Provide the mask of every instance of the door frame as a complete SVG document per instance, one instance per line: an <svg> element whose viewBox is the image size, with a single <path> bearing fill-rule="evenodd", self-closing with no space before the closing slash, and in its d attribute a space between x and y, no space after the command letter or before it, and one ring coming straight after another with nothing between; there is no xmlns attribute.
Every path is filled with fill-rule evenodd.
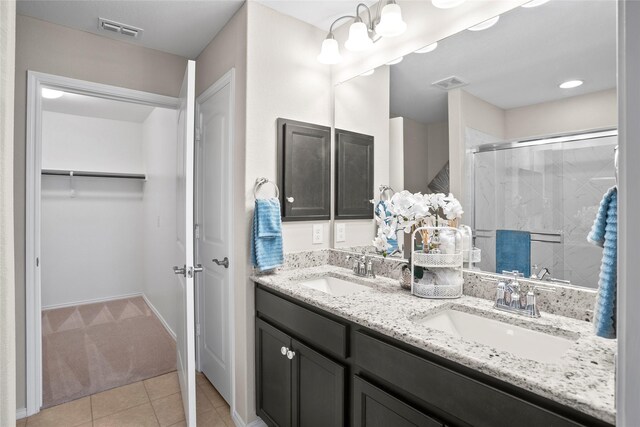
<svg viewBox="0 0 640 427"><path fill-rule="evenodd" d="M235 127L235 68L232 68L196 98L195 112L196 116L196 159L199 153L201 133L199 119L201 105L227 85L230 85L229 110L229 136L227 142L228 146L227 155L229 183L233 182L234 171ZM228 299L229 321L229 360L231 375L231 400L230 405L232 415L236 410L235 355L235 302L236 298L233 280L235 273L235 263L232 259L235 248L233 234L235 227L233 198L234 192L229 190L226 202L227 208L229 239L229 255L230 260L228 269L229 279ZM195 309L197 326L201 323L200 303L202 282L205 274L196 275ZM200 224L198 216L200 200L198 199L200 180L199 181L200 172L198 168L199 162L196 160L196 181L195 185L196 203L195 223ZM196 364L198 371L201 371L201 345L200 334L196 332ZM200 255L198 251L198 246L196 242L195 263L200 263Z"/></svg>
<svg viewBox="0 0 640 427"><path fill-rule="evenodd" d="M41 90L43 86L68 92L84 95L177 110L179 102L177 98L109 85L38 72L29 70L27 78L26 157L25 244L26 332L26 415L30 416L39 412L42 405L43 394L42 373L41 288L41 279L39 263L41 244L41 173L42 135L42 103Z"/></svg>

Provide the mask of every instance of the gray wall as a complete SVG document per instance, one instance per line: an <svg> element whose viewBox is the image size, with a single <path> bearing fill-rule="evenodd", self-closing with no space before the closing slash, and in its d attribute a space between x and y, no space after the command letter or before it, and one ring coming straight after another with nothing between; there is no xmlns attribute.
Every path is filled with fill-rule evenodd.
<svg viewBox="0 0 640 427"><path fill-rule="evenodd" d="M425 124L404 117L403 122L404 145L403 149L404 157L404 190L415 192L429 193L428 184L446 164L449 157L449 147L448 122Z"/></svg>
<svg viewBox="0 0 640 427"><path fill-rule="evenodd" d="M27 71L30 70L171 96L178 96L186 65L186 59L179 56L141 47L49 23L32 18L18 15L16 28L15 126L14 185L16 296L16 319L17 409L26 407L25 336L25 156Z"/></svg>

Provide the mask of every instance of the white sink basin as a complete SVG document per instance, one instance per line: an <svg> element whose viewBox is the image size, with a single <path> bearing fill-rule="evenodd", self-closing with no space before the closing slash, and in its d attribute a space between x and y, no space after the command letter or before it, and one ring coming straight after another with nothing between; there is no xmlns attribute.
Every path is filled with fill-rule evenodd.
<svg viewBox="0 0 640 427"><path fill-rule="evenodd" d="M329 276L318 278L301 282L300 285L308 288L317 290L333 296L341 296L350 295L362 291L368 290L369 287L344 280Z"/></svg>
<svg viewBox="0 0 640 427"><path fill-rule="evenodd" d="M420 319L417 323L445 332L454 336L463 338L501 350L505 351L524 358L544 363L557 363L575 341L570 339L542 333L481 316L455 310L448 309L428 317Z"/></svg>

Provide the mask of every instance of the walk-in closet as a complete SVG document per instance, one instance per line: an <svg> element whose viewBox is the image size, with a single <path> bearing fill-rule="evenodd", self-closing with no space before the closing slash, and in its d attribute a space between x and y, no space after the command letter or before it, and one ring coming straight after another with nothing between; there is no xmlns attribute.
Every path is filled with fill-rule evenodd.
<svg viewBox="0 0 640 427"><path fill-rule="evenodd" d="M177 110L43 88L41 110L41 178L40 265L42 320L42 405L48 407L123 385L165 374L176 370L176 347L175 340L177 287L170 266L173 262L176 231L176 190Z"/></svg>

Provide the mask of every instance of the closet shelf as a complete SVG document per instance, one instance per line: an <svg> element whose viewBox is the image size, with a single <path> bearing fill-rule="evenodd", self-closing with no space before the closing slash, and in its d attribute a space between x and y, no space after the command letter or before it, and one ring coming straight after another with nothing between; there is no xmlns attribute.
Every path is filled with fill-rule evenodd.
<svg viewBox="0 0 640 427"><path fill-rule="evenodd" d="M143 174L117 173L105 172L77 171L64 170L52 169L42 169L41 173L42 175L57 176L89 177L107 178L134 179L145 180L147 175Z"/></svg>

